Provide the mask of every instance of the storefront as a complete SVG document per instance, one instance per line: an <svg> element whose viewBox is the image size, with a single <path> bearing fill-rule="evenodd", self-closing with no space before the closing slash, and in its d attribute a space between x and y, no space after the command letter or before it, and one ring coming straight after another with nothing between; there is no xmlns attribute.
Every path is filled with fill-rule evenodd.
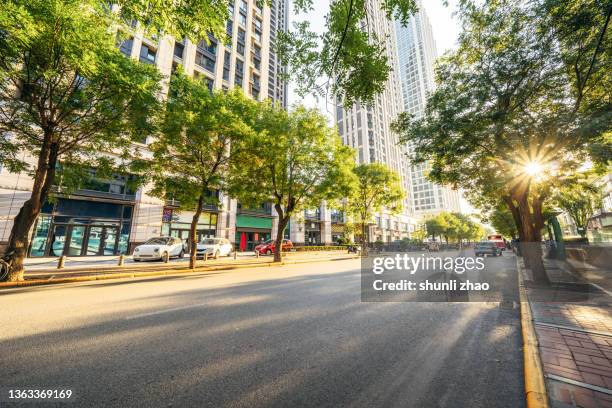
<svg viewBox="0 0 612 408"><path fill-rule="evenodd" d="M305 220L305 245L309 245L314 246L321 244L321 223L318 221L313 221Z"/></svg>
<svg viewBox="0 0 612 408"><path fill-rule="evenodd" d="M256 245L271 239L272 225L272 217L261 217L238 214L236 218L236 224L235 247L240 251L252 251Z"/></svg>
<svg viewBox="0 0 612 408"><path fill-rule="evenodd" d="M86 256L115 255L127 253L133 209L133 204L59 198L55 203L45 203L36 223L29 251L29 257L60 256Z"/></svg>
<svg viewBox="0 0 612 408"><path fill-rule="evenodd" d="M175 209L171 208L164 208L162 223L162 236L169 236L181 238L185 245L185 251L189 252L189 244L190 228L193 216L193 212L187 211L183 211L179 212ZM197 242L199 242L204 238L210 238L215 237L216 233L218 214L215 212L208 212L204 211L200 216L197 228Z"/></svg>
<svg viewBox="0 0 612 408"><path fill-rule="evenodd" d="M345 225L343 224L331 224L331 237L332 243L337 243L341 241L344 237L345 231Z"/></svg>

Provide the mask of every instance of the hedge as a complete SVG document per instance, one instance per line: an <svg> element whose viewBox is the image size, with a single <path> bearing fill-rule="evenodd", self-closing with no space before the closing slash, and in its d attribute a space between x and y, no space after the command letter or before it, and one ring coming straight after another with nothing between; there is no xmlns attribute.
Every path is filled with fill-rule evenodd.
<svg viewBox="0 0 612 408"><path fill-rule="evenodd" d="M328 251L343 250L347 250L349 246L345 245L336 245L332 246L304 246L294 247L295 252L317 251Z"/></svg>

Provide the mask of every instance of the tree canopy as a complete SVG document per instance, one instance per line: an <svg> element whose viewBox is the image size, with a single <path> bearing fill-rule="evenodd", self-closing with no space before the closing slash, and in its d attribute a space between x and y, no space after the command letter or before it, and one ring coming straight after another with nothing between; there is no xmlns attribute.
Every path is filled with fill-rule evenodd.
<svg viewBox="0 0 612 408"><path fill-rule="evenodd" d="M371 222L374 215L384 209L392 213L396 213L400 211L402 207L402 201L405 197L405 193L401 186L401 182L398 174L389 169L386 165L379 163L367 163L356 166L353 171L356 177L357 182L352 192L348 197L346 204L347 213L352 216L353 221L361 226L362 253L365 254L366 232L367 225Z"/></svg>
<svg viewBox="0 0 612 408"><path fill-rule="evenodd" d="M94 166L101 168L119 164L127 157L133 141L138 141L154 129L155 112L159 109L158 95L160 76L156 68L124 57L117 48L116 35L109 27L113 17L96 2L79 0L9 0L0 9L0 116L0 161L12 171L27 171L33 178L32 194L15 217L7 251L14 260L10 279L21 279L23 272L22 261L28 246L28 234L51 190L61 184L61 192L70 192L69 182L83 179L73 176ZM24 157L35 157L33 162Z"/></svg>
<svg viewBox="0 0 612 408"><path fill-rule="evenodd" d="M259 107L257 114L251 124L255 132L239 144L233 145L236 150L232 164L233 168L229 189L230 194L248 205L258 205L268 202L273 203L279 218L275 251L275 261L281 260L280 241L291 216L301 210L319 206L323 200L335 199L347 196L352 186L353 178L351 171L354 164L354 153L351 148L343 145L335 129L327 125L327 118L316 110L298 106L289 112L272 103L262 103Z"/></svg>
<svg viewBox="0 0 612 408"><path fill-rule="evenodd" d="M559 2L525 2L518 0L505 0L483 3L468 1L461 2L459 14L463 28L457 50L442 58L436 70L437 88L429 98L424 118L416 119L404 113L394 127L413 148L415 162L430 160L431 166L430 178L437 182L450 184L487 197L504 200L512 214L523 242L539 242L544 221L543 210L555 184L572 175L595 146L600 146L591 160L606 159L605 133L610 131L610 87L605 87L612 69L608 55L610 10L597 2L579 1L580 7L568 7ZM575 36L565 35L554 20L557 12L570 13L564 17L567 24L574 24L576 30L592 33L579 42ZM539 252L527 256L536 279L546 280ZM593 18L587 22L577 16L586 7Z"/></svg>
<svg viewBox="0 0 612 408"><path fill-rule="evenodd" d="M194 268L197 242L197 226L204 204L219 205L217 192L225 189L231 168L232 144L238 144L245 138L250 136L253 130L248 123L248 118L255 114L257 107L256 102L247 98L239 88L228 91L209 91L207 84L178 73L172 76L169 95L155 141L148 146L153 156L148 160L136 162L136 168L153 183L152 194L163 199L175 199L179 204L179 210L193 211L190 240L190 267Z"/></svg>

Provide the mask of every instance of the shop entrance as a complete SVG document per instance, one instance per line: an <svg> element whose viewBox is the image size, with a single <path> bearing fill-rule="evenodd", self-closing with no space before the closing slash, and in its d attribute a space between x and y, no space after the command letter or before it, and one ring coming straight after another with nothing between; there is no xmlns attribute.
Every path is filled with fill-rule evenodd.
<svg viewBox="0 0 612 408"><path fill-rule="evenodd" d="M271 235L270 231L238 231L236 234L236 246L238 250L242 252L247 251L253 251L256 246L270 239Z"/></svg>
<svg viewBox="0 0 612 408"><path fill-rule="evenodd" d="M132 207L127 205L104 203L65 199L61 198L55 205L46 204L43 212L38 218L32 239L29 253L30 257L56 256L94 256L127 254L131 219Z"/></svg>

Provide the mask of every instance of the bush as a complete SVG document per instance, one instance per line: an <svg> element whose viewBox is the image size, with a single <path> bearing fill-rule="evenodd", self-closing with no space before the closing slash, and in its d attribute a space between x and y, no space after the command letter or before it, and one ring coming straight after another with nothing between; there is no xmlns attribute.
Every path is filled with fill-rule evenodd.
<svg viewBox="0 0 612 408"><path fill-rule="evenodd" d="M344 245L337 245L333 246L304 246L294 247L295 251L298 252L322 251L333 251L348 250L348 246Z"/></svg>

